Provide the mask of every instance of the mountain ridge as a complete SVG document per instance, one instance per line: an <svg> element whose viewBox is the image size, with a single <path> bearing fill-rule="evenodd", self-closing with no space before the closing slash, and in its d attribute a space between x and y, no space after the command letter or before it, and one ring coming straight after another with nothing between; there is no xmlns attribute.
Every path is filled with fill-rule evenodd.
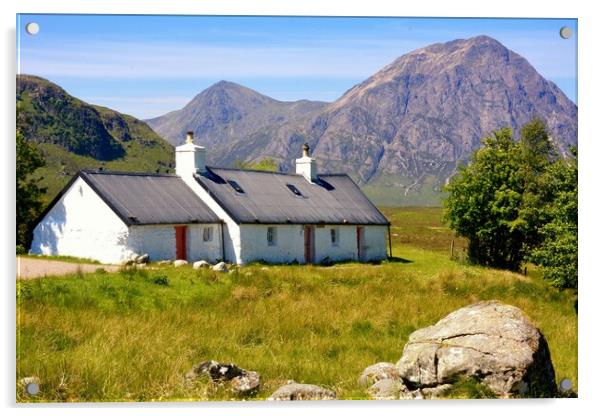
<svg viewBox="0 0 602 416"><path fill-rule="evenodd" d="M41 77L25 74L19 74L16 79L17 129L41 152L47 164L35 172L36 176L41 178L41 185L49 188L44 201L49 202L78 170L86 168L91 169L109 169L127 171L172 172L174 149L152 130L148 125L132 116L118 112L108 108L89 104L71 95L58 85Z"/></svg>
<svg viewBox="0 0 602 416"><path fill-rule="evenodd" d="M426 200L420 194L427 195L426 203L435 204L442 186L481 144L481 139L496 129L509 126L517 133L521 126L537 116L546 122L556 146L564 153L569 146L577 144L577 108L554 83L543 78L527 60L491 37L478 36L429 45L402 55L365 80L353 86L334 102L315 104L310 111L286 113L280 108L278 117L269 118L269 108L258 111L241 102L232 102L232 107L239 106L249 111L251 123L234 122L234 134L228 135L229 123L224 123L218 141L212 137L210 129L201 128L193 123L187 125L187 130L193 130L201 145L208 146L208 158L211 163L227 166L238 160L256 161L266 157L274 158L283 170L291 170L302 143L308 142L323 171L345 171L350 173L377 202L410 203ZM188 118L207 112L207 103L195 108L192 101L187 106ZM165 138L165 130L151 122L151 126ZM399 190L397 199L387 197L391 190ZM175 110L166 120L183 110ZM228 112L228 108L221 107L220 111Z"/></svg>

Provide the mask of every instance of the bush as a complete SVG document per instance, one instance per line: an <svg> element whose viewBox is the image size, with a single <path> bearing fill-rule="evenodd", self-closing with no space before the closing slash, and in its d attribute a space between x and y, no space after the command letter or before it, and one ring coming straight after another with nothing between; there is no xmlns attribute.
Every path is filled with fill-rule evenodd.
<svg viewBox="0 0 602 416"><path fill-rule="evenodd" d="M152 283L162 286L169 286L169 280L167 276L165 275L159 275L152 277L151 282L152 280Z"/></svg>

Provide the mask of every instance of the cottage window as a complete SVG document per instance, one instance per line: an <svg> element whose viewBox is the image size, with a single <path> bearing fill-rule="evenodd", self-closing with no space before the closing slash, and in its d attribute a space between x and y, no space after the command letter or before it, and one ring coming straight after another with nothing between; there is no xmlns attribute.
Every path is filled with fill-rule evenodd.
<svg viewBox="0 0 602 416"><path fill-rule="evenodd" d="M277 238L276 227L268 227L267 230L267 240L268 246L275 246L276 244Z"/></svg>
<svg viewBox="0 0 602 416"><path fill-rule="evenodd" d="M330 229L331 245L334 246L338 246L339 244L339 232L338 228L332 228Z"/></svg>
<svg viewBox="0 0 602 416"><path fill-rule="evenodd" d="M203 230L203 240L204 242L208 242L213 241L213 227L204 227Z"/></svg>

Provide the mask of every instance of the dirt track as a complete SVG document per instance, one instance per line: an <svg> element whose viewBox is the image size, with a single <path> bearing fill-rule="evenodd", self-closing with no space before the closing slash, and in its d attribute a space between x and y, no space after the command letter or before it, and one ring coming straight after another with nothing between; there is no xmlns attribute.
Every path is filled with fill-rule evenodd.
<svg viewBox="0 0 602 416"><path fill-rule="evenodd" d="M102 268L108 271L115 271L119 269L119 266L111 265L74 263L55 260L41 259L35 259L27 257L17 257L17 279L27 279L48 276L57 276L77 272L79 268L83 272L94 272L97 268Z"/></svg>

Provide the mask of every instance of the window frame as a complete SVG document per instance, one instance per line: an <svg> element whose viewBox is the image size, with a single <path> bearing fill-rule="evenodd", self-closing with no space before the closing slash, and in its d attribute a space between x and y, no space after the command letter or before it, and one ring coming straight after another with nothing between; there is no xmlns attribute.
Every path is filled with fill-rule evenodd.
<svg viewBox="0 0 602 416"><path fill-rule="evenodd" d="M337 227L334 227L330 228L330 236L331 246L334 247L338 247L340 242L340 237L339 228Z"/></svg>
<svg viewBox="0 0 602 416"><path fill-rule="evenodd" d="M213 241L214 231L214 227L210 226L204 226L203 229L202 236L203 242L211 242Z"/></svg>
<svg viewBox="0 0 602 416"><path fill-rule="evenodd" d="M268 228L267 226L266 237L267 245L270 246L277 246L277 227L273 226L269 226Z"/></svg>

